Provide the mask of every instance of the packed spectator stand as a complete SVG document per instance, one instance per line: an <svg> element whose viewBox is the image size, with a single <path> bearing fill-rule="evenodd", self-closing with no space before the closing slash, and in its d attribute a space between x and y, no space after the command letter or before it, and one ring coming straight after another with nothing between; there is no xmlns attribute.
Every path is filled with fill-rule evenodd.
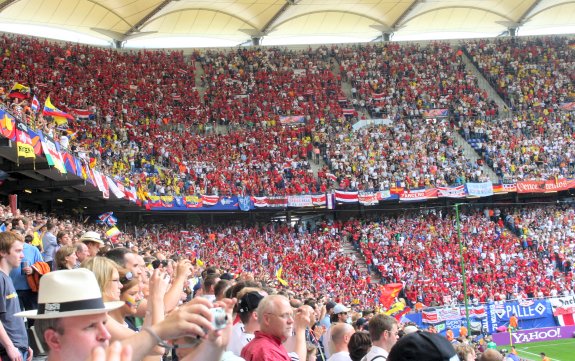
<svg viewBox="0 0 575 361"><path fill-rule="evenodd" d="M575 98L574 85L575 73L574 68L575 60L569 39L562 37L544 37L542 38L527 38L465 41L464 48L469 57L503 99L507 102L513 111L513 117L503 118L468 119L463 122L461 128L462 134L483 157L499 176L506 181L515 181L525 179L552 179L556 177L572 178L575 172L572 150L573 113L569 106Z"/></svg>

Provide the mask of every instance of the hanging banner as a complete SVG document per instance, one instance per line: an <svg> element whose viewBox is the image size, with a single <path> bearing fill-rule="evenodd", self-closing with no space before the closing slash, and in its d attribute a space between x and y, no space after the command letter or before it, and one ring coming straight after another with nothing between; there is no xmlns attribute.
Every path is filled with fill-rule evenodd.
<svg viewBox="0 0 575 361"><path fill-rule="evenodd" d="M312 195L291 195L293 196L288 196L288 204L286 204L290 207L311 207L313 206Z"/></svg>
<svg viewBox="0 0 575 361"><path fill-rule="evenodd" d="M465 190L465 186L463 185L459 185L461 186L451 187L437 187L438 195L438 197L453 198L464 198L466 195Z"/></svg>
<svg viewBox="0 0 575 361"><path fill-rule="evenodd" d="M417 201L424 201L428 199L438 198L438 192L437 188L432 188L428 189L422 188L420 189L404 189L403 193L399 197L400 202Z"/></svg>
<svg viewBox="0 0 575 361"><path fill-rule="evenodd" d="M488 181L490 182L476 183L466 183L465 185L467 192L468 196L473 197L485 197L493 195L493 187L492 182Z"/></svg>
<svg viewBox="0 0 575 361"><path fill-rule="evenodd" d="M375 205L379 203L378 194L375 192L359 192L358 197L359 203L363 205Z"/></svg>
<svg viewBox="0 0 575 361"><path fill-rule="evenodd" d="M336 202L347 203L357 203L359 200L359 195L357 191L345 191L337 190L333 193L335 193L335 200Z"/></svg>
<svg viewBox="0 0 575 361"><path fill-rule="evenodd" d="M574 318L575 314L575 296L568 296L564 297L558 297L549 299L551 306L553 310L553 313L559 326L575 326L575 322Z"/></svg>
<svg viewBox="0 0 575 361"><path fill-rule="evenodd" d="M509 319L514 313L519 321L519 327L522 329L548 327L556 326L553 315L552 307L547 299L543 300L526 300L518 301L496 302L488 305L488 313L495 314L495 324L490 324L490 332L495 332L499 326L507 326L509 323Z"/></svg>
<svg viewBox="0 0 575 361"><path fill-rule="evenodd" d="M41 141L42 146L47 163L57 169L60 173L64 174L68 172L67 171L61 154L58 150L56 144L53 139L47 136L40 132L39 134Z"/></svg>
<svg viewBox="0 0 575 361"><path fill-rule="evenodd" d="M15 119L8 113L4 110L0 108L0 133L5 137L13 141L16 139L16 132Z"/></svg>
<svg viewBox="0 0 575 361"><path fill-rule="evenodd" d="M575 188L575 179L567 179L561 178L561 179L542 181L522 181L516 183L517 189L517 193L546 193L553 192L562 191L570 189Z"/></svg>

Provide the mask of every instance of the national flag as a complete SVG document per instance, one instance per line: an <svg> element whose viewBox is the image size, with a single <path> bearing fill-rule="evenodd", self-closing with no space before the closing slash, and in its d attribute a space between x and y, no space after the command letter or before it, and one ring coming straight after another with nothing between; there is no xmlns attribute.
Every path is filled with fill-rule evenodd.
<svg viewBox="0 0 575 361"><path fill-rule="evenodd" d="M112 238L122 233L116 226L114 226L107 231L106 230L106 235L108 238Z"/></svg>
<svg viewBox="0 0 575 361"><path fill-rule="evenodd" d="M276 272L275 274L276 278L280 284L287 287L288 286L288 282L284 279L282 277L283 270L283 266L280 266L276 268Z"/></svg>
<svg viewBox="0 0 575 361"><path fill-rule="evenodd" d="M348 203L357 203L359 200L359 196L358 191L346 191L336 190L335 193L335 199L337 202Z"/></svg>
<svg viewBox="0 0 575 361"><path fill-rule="evenodd" d="M327 174L326 172L326 178L334 182L337 182L337 176L334 174L328 172Z"/></svg>
<svg viewBox="0 0 575 361"><path fill-rule="evenodd" d="M30 136L29 136L27 127L25 124L18 122L16 132L17 154L18 157L32 158L36 157Z"/></svg>
<svg viewBox="0 0 575 361"><path fill-rule="evenodd" d="M53 117L57 125L62 125L67 124L67 120L71 120L75 119L71 115L67 113L62 111L54 106L51 102L50 97L48 97L45 102L43 113L43 115L49 116Z"/></svg>
<svg viewBox="0 0 575 361"><path fill-rule="evenodd" d="M342 109L343 116L344 115L354 116L358 114L357 113L355 109L351 108L346 108Z"/></svg>
<svg viewBox="0 0 575 361"><path fill-rule="evenodd" d="M177 70L179 74L185 75L189 73L185 70L183 69L179 69Z"/></svg>
<svg viewBox="0 0 575 361"><path fill-rule="evenodd" d="M558 314L556 317L557 321L560 326L574 326L575 324L575 320L574 318L575 314L571 313L566 313L568 314Z"/></svg>
<svg viewBox="0 0 575 361"><path fill-rule="evenodd" d="M0 110L0 133L5 137L11 140L15 140L16 138L16 129L14 125L14 118L7 112L1 109Z"/></svg>
<svg viewBox="0 0 575 361"><path fill-rule="evenodd" d="M91 110L87 109L73 109L72 112L76 117L79 120L89 120L93 118L94 116L93 112Z"/></svg>
<svg viewBox="0 0 575 361"><path fill-rule="evenodd" d="M132 202L136 202L137 200L137 192L135 188L136 187L130 186L132 187L126 187L124 190L127 199Z"/></svg>
<svg viewBox="0 0 575 361"><path fill-rule="evenodd" d="M58 170L62 174L66 174L67 172L64 161L61 154L58 150L56 144L53 139L39 131L39 134L41 141L42 148L47 161L48 165L52 166Z"/></svg>
<svg viewBox="0 0 575 361"><path fill-rule="evenodd" d="M219 200L219 196L215 195L202 195L202 202L204 206L213 206L217 204Z"/></svg>
<svg viewBox="0 0 575 361"><path fill-rule="evenodd" d="M109 211L111 212L106 212L98 216L99 222L107 225L110 227L115 227L118 221L117 219L113 214L113 212Z"/></svg>
<svg viewBox="0 0 575 361"><path fill-rule="evenodd" d="M38 110L40 106L40 105L39 101L35 95L34 94L31 104L31 108L35 114Z"/></svg>
<svg viewBox="0 0 575 361"><path fill-rule="evenodd" d="M312 195L312 202L314 206L325 206L326 204L326 194L320 194L318 195Z"/></svg>
<svg viewBox="0 0 575 361"><path fill-rule="evenodd" d="M108 183L109 188L112 192L116 198L121 199L125 198L125 193L123 189L120 189L120 188L116 182L112 179L110 177L106 176L107 180L107 185Z"/></svg>
<svg viewBox="0 0 575 361"><path fill-rule="evenodd" d="M14 98L22 99L26 99L29 97L30 93L30 88L23 85L19 83L15 83L8 95L9 97Z"/></svg>
<svg viewBox="0 0 575 361"><path fill-rule="evenodd" d="M399 322L401 322L401 320L405 314L409 313L411 310L411 308L409 307L405 307L403 310L395 315L394 316L395 319Z"/></svg>
<svg viewBox="0 0 575 361"><path fill-rule="evenodd" d="M388 284L381 286L380 291L380 303L384 306L389 309L393 304L396 298L403 287L403 283L391 283L393 284Z"/></svg>

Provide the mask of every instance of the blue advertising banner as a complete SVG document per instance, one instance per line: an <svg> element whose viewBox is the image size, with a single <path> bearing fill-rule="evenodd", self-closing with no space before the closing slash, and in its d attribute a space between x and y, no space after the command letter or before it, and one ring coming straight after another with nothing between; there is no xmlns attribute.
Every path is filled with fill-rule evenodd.
<svg viewBox="0 0 575 361"><path fill-rule="evenodd" d="M517 316L519 323L519 327L522 329L552 327L556 325L551 304L546 300L534 300L512 301L489 303L487 307L488 317L488 329L490 333L496 332L501 326L508 326L509 322L509 318L513 315Z"/></svg>

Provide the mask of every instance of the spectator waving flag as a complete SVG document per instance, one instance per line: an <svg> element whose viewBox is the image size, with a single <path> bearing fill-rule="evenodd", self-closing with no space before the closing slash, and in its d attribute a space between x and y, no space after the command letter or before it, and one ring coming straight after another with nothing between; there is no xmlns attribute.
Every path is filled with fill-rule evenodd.
<svg viewBox="0 0 575 361"><path fill-rule="evenodd" d="M71 115L56 108L51 102L50 97L48 97L45 102L43 113L46 116L52 116L54 119L57 125L65 125L70 118L70 120L75 119Z"/></svg>
<svg viewBox="0 0 575 361"><path fill-rule="evenodd" d="M37 113L40 106L40 105L39 101L35 95L34 94L31 105L31 109L32 109L34 113Z"/></svg>
<svg viewBox="0 0 575 361"><path fill-rule="evenodd" d="M29 98L30 92L30 88L23 85L19 83L15 83L11 90L10 91L8 96L12 98L25 99Z"/></svg>
<svg viewBox="0 0 575 361"><path fill-rule="evenodd" d="M110 227L114 227L117 223L117 219L113 214L113 212L107 212L98 216L98 220L97 222L101 224L105 224L109 226Z"/></svg>
<svg viewBox="0 0 575 361"><path fill-rule="evenodd" d="M288 282L284 279L282 277L283 270L283 266L281 265L276 267L276 274L275 272L276 278L280 284L287 287L288 286Z"/></svg>
<svg viewBox="0 0 575 361"><path fill-rule="evenodd" d="M382 286L381 288L380 303L388 309L392 306L397 296L403 287L403 283L394 283L388 284Z"/></svg>
<svg viewBox="0 0 575 361"><path fill-rule="evenodd" d="M106 236L111 239L117 236L122 233L118 228L114 226L107 231L106 232Z"/></svg>

